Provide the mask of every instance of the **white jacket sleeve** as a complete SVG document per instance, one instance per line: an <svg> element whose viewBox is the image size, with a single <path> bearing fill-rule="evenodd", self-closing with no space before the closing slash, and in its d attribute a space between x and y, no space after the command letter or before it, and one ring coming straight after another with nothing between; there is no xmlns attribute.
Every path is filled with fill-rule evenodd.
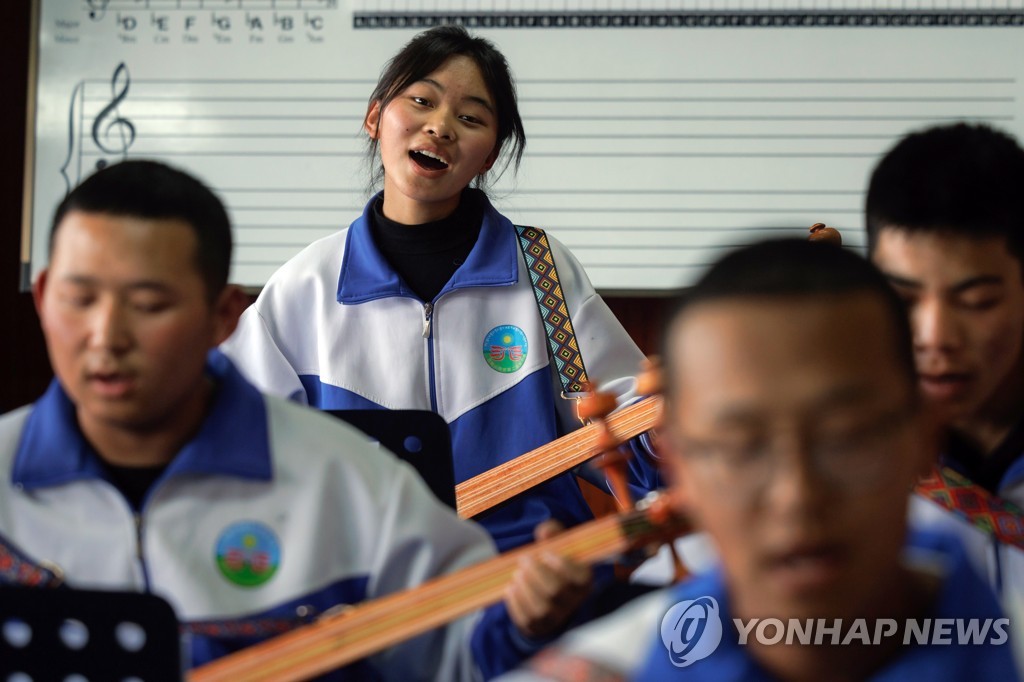
<svg viewBox="0 0 1024 682"><path fill-rule="evenodd" d="M285 356L255 303L244 311L237 328L230 338L221 345L220 350L228 355L246 378L264 393L286 398L302 404L308 404L305 390L295 369Z"/></svg>
<svg viewBox="0 0 1024 682"><path fill-rule="evenodd" d="M407 465L400 464L389 494L379 510L378 528L380 535L372 562L367 597L371 599L414 587L436 576L449 573L493 557L496 551L487 533L471 522L463 521L436 500ZM448 625L384 651L373 658L374 667L386 680L472 680L481 678L471 650L471 634L481 612L475 612Z"/></svg>
<svg viewBox="0 0 1024 682"><path fill-rule="evenodd" d="M549 235L550 242L562 289L588 377L599 391L613 393L622 407L638 397L636 391L636 376L641 370L644 355L601 297L594 289L583 267L570 251ZM563 429L569 431L579 427L573 402L569 400L558 400L558 408Z"/></svg>

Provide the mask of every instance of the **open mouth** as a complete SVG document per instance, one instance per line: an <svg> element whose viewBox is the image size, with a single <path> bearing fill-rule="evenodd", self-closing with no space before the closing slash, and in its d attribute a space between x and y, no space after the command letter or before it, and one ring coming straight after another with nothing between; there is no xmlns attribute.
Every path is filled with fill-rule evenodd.
<svg viewBox="0 0 1024 682"><path fill-rule="evenodd" d="M433 171L443 170L448 168L449 164L439 156L431 152L424 150L415 150L409 152L410 158L422 168Z"/></svg>
<svg viewBox="0 0 1024 682"><path fill-rule="evenodd" d="M948 399L960 396L968 390L972 377L966 373L957 373L949 372L938 374L920 374L919 379L921 386L925 393L934 397Z"/></svg>
<svg viewBox="0 0 1024 682"><path fill-rule="evenodd" d="M820 589L833 583L837 578L845 559L844 551L840 547L832 545L822 545L797 548L775 556L770 560L769 565L772 574L787 590L798 592Z"/></svg>
<svg viewBox="0 0 1024 682"><path fill-rule="evenodd" d="M88 379L94 390L99 394L108 397L123 397L131 390L134 380L132 376L124 373L116 372L97 372L89 375Z"/></svg>

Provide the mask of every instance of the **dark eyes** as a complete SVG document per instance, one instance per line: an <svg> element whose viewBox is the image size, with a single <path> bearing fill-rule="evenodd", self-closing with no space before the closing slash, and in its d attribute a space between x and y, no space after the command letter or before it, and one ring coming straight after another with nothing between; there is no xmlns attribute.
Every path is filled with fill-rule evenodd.
<svg viewBox="0 0 1024 682"><path fill-rule="evenodd" d="M171 306L171 302L164 298L138 298L127 301L131 309L141 313L149 314L162 312ZM91 293L68 293L61 298L68 307L85 310L97 302L97 297Z"/></svg>
<svg viewBox="0 0 1024 682"><path fill-rule="evenodd" d="M975 311L985 311L996 307L1001 301L1001 297L984 297L986 298L967 299L961 300L960 304L964 309Z"/></svg>
<svg viewBox="0 0 1024 682"><path fill-rule="evenodd" d="M91 304L94 299L93 296L86 294L69 294L62 297L67 305L74 308L84 308Z"/></svg>
<svg viewBox="0 0 1024 682"><path fill-rule="evenodd" d="M165 310L169 305L168 301L160 300L155 301L137 301L132 304L133 308L138 311L144 313L156 313Z"/></svg>
<svg viewBox="0 0 1024 682"><path fill-rule="evenodd" d="M948 304L952 307L968 311L979 312L987 311L996 307L1002 302L1003 298L1001 295L981 295L975 294L971 295L961 296L954 299ZM919 296L915 294L897 289L897 294L906 306L911 307L919 304L921 300Z"/></svg>
<svg viewBox="0 0 1024 682"><path fill-rule="evenodd" d="M485 123L483 119L477 116L470 114L462 114L457 117L458 119L464 122L475 125L482 125ZM413 95L408 98L415 104L422 107L429 107L433 106L433 102L427 97Z"/></svg>

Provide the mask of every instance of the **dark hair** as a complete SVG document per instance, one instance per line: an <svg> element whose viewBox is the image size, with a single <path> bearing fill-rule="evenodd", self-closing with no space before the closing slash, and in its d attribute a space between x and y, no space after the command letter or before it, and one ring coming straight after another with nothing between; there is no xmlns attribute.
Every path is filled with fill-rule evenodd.
<svg viewBox="0 0 1024 682"><path fill-rule="evenodd" d="M196 235L197 248L196 259L197 268L204 280L211 301L225 288L228 278L232 249L231 225L223 204L206 185L187 173L159 162L146 160L127 160L99 170L74 188L57 207L51 226L49 248L51 257L57 232L66 214L73 211L160 220L179 220L189 225Z"/></svg>
<svg viewBox="0 0 1024 682"><path fill-rule="evenodd" d="M751 299L778 297L809 297L864 293L874 295L883 305L890 323L896 357L911 384L917 380L912 347L912 336L908 313L904 304L882 273L867 260L852 252L831 244L814 243L803 239L776 239L757 243L728 253L711 266L695 285L674 301L674 307L666 317L660 344L665 380L666 395L672 395L675 360L668 344L675 323L686 310L697 304L740 298Z"/></svg>
<svg viewBox="0 0 1024 682"><path fill-rule="evenodd" d="M875 249L880 229L891 228L910 232L929 231L977 238L1004 237L1009 251L1024 265L1024 150L1010 135L988 126L959 123L915 132L903 138L879 161L871 176L865 205L869 250Z"/></svg>
<svg viewBox="0 0 1024 682"><path fill-rule="evenodd" d="M489 93L494 99L497 122L496 148L501 152L507 139L513 138L512 146L501 172L512 162L517 171L525 148L526 136L518 107L515 83L506 59L489 40L472 36L461 26L445 25L430 29L417 35L385 65L375 88L369 97L368 108L379 100L381 113L394 98L408 87L440 68L452 57L463 56L470 58L479 69ZM372 165L376 157L378 140L369 139L368 157ZM383 167L379 166L372 171L372 183L378 183L383 175Z"/></svg>

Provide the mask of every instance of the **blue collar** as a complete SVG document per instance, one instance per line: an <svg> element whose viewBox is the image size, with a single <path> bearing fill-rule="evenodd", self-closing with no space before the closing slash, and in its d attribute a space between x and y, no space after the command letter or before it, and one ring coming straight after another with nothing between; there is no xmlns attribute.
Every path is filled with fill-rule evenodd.
<svg viewBox="0 0 1024 682"><path fill-rule="evenodd" d="M263 396L245 380L221 351L213 350L208 357L206 372L218 383L213 402L198 434L182 448L168 467L162 478L183 474L218 474L256 480L271 480L272 472L266 409ZM27 489L44 488L84 479L106 478L99 457L78 428L74 405L55 378L45 393L35 404L25 426L14 460L12 482Z"/></svg>
<svg viewBox="0 0 1024 682"><path fill-rule="evenodd" d="M373 205L380 197L380 193L370 199L361 216L352 223L348 231L337 291L337 302L344 304L354 304L382 298L397 296L418 298L388 263L377 247L372 237L371 225ZM437 299L452 289L482 286L507 286L518 282L518 248L515 231L510 221L502 215L485 199L485 209L479 237L464 264L456 270L452 278L438 294Z"/></svg>

